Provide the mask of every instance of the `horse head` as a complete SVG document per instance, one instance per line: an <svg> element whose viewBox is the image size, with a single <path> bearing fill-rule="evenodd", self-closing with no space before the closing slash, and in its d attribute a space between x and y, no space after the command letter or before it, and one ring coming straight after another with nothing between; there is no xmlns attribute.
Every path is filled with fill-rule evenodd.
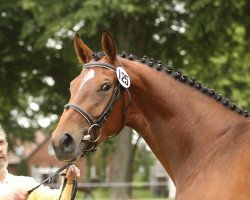
<svg viewBox="0 0 250 200"><path fill-rule="evenodd" d="M118 134L124 125L125 117L128 101L124 92L126 88L122 87L118 80L116 72L119 65L121 68L121 62L117 55L116 45L112 36L107 30L103 29L102 34L102 46L103 52L96 54L83 42L77 34L74 36L74 44L75 50L81 64L83 64L83 68L81 72L70 84L70 92L71 96L68 104L66 104L58 124L52 135L52 143L56 156L59 160L70 161L76 160L82 156L88 151L92 151L96 149L97 145L113 135Z"/></svg>

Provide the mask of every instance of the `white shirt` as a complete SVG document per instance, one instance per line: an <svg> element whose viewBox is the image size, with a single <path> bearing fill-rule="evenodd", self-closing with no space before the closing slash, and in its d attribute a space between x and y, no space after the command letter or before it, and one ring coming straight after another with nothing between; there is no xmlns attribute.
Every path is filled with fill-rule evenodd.
<svg viewBox="0 0 250 200"><path fill-rule="evenodd" d="M39 184L33 179L33 178L25 176L15 176L7 172L9 171L5 170L4 175L4 179L1 183L0 181L0 193L3 194L7 194L11 191L17 188L23 188L28 191L30 189L31 189L37 185Z"/></svg>
<svg viewBox="0 0 250 200"><path fill-rule="evenodd" d="M21 188L27 191L28 191L40 184L33 179L35 178L24 176L16 176L11 174L6 170L5 169L4 176L5 174L4 179L0 184L0 197L6 195L12 191L18 188ZM37 200L35 199L47 200L58 199L58 198L60 194L60 189L52 189L47 186L41 185L38 189L34 190L29 196L28 200ZM70 199L71 192L72 190L72 186L67 184L63 192L61 200L62 199Z"/></svg>

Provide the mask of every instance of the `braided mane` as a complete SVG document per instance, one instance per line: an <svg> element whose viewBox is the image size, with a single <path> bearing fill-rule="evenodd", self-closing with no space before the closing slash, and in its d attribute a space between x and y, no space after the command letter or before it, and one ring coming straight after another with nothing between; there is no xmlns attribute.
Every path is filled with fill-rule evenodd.
<svg viewBox="0 0 250 200"><path fill-rule="evenodd" d="M207 87L203 85L193 77L191 78L190 78L179 69L175 69L169 66L164 65L160 60L156 61L152 58L146 57L148 56L143 56L142 58L138 58L138 57L130 53L124 51L119 55L123 58L131 60L137 61L159 71L162 71L171 76L175 79L196 89L200 91L205 95L216 100L216 101L220 103L224 106L233 111L237 112L237 113L246 117L250 117L250 112L247 110L245 110L227 98L222 96L223 95L213 89ZM98 53L93 53L93 56L96 61L100 60L105 54L104 52L100 52Z"/></svg>

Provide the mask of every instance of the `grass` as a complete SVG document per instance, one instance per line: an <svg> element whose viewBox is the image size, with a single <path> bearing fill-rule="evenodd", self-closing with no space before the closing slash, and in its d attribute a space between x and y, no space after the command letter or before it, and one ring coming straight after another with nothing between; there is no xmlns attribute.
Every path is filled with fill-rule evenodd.
<svg viewBox="0 0 250 200"><path fill-rule="evenodd" d="M145 189L141 188L139 189L134 189L132 192L132 196L131 200L170 200L167 198L159 198L155 197L149 189ZM84 193L82 192L78 192L76 198L76 200L96 200L109 200L109 189L97 188L98 189L94 189L93 192L94 198L91 198L90 196L87 198L84 197Z"/></svg>

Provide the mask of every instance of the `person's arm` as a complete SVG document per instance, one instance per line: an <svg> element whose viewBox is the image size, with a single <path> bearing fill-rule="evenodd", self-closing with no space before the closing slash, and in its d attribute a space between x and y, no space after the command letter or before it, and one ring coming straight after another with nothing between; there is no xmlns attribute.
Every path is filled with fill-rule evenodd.
<svg viewBox="0 0 250 200"><path fill-rule="evenodd" d="M41 185L39 188L30 194L28 200L58 200L61 192L61 188L59 189L51 189L51 188L47 186ZM62 194L61 199L62 200L70 200L72 189L72 185L68 184L67 183Z"/></svg>
<svg viewBox="0 0 250 200"><path fill-rule="evenodd" d="M28 196L28 193L23 189L17 188L15 189L14 189L8 193L6 194L0 194L0 199L7 200L27 200Z"/></svg>
<svg viewBox="0 0 250 200"><path fill-rule="evenodd" d="M61 185L60 189L52 189L47 186L41 185L38 189L31 193L28 199L29 200L58 200L58 199L60 195L62 186ZM71 166L66 172L67 172L65 177L68 180L61 197L61 200L70 200L71 195L73 186L72 183L72 181L80 176L80 171L77 167L73 166Z"/></svg>

